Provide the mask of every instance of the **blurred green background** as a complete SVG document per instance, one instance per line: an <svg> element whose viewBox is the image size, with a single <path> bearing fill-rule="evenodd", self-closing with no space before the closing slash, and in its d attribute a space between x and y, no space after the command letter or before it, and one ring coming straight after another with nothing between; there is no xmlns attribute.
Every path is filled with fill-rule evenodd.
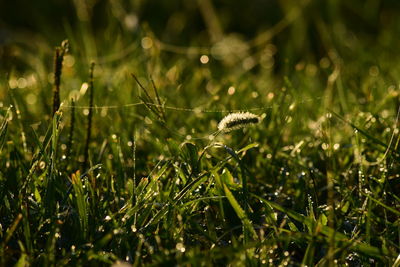
<svg viewBox="0 0 400 267"><path fill-rule="evenodd" d="M365 56L356 58L356 54L366 53L371 54L377 48L383 53L390 52L393 56L399 46L400 23L399 19L400 3L395 0L356 0L352 1L334 0L321 1L269 0L239 1L222 0L216 1L207 0L189 1L178 0L158 1L153 0L147 1L140 0L122 1L81 0L67 1L17 1L0 1L0 54L2 69L6 70L12 60L19 60L15 46L27 46L33 50L42 42L51 48L59 44L65 38L89 32L98 49L97 56L108 53L114 42L124 39L126 45L139 38L143 31L150 31L159 40L164 43L181 46L200 46L211 47L228 36L234 34L233 42L239 45L243 42L250 46L253 53L267 43L272 43L278 48L276 57L285 59L294 64L304 59L317 61L328 53L330 48L335 48L343 59L366 60ZM281 60L274 60L281 63L274 66L277 71L282 69ZM372 56L367 59L371 61L378 60Z"/></svg>

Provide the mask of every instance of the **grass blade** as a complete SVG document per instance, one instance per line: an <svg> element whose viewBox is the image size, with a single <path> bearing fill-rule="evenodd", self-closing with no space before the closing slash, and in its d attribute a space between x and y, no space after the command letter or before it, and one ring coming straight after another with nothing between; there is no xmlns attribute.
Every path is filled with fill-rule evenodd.
<svg viewBox="0 0 400 267"><path fill-rule="evenodd" d="M235 211L237 215L240 219L242 221L244 234L245 238L247 236L253 238L253 239L257 239L257 235L254 229L252 224L244 210L241 207L228 187L224 184L223 186L225 194L228 200L232 207Z"/></svg>
<svg viewBox="0 0 400 267"><path fill-rule="evenodd" d="M81 228L81 233L83 240L85 240L87 236L88 232L88 210L82 181L80 176L80 172L78 170L77 172L72 174L71 178L72 184L74 191L74 197L79 217L79 221Z"/></svg>
<svg viewBox="0 0 400 267"><path fill-rule="evenodd" d="M321 225L320 228L321 233L327 238L331 237L334 232L335 234L335 241L340 243L344 243L350 246L353 250L375 258L382 258L382 256L390 256L390 252L384 247L378 248L362 242L354 240L350 240L347 236L330 228L331 227ZM311 227L314 222L311 219L291 210L281 206L280 205L270 201L268 201L256 195L250 194L254 197L267 203L275 209L285 213L290 217L299 222L304 224L308 227Z"/></svg>

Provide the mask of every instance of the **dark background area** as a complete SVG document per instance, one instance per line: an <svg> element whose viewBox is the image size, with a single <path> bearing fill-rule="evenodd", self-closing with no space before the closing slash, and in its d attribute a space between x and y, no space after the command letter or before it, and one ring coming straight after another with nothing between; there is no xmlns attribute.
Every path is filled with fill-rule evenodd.
<svg viewBox="0 0 400 267"><path fill-rule="evenodd" d="M161 40L169 43L187 46L194 45L211 45L214 41L208 31L207 16L200 10L201 2L212 3L223 34L238 33L246 40L250 40L278 23L296 7L301 9L302 14L296 22L285 28L281 34L275 36L273 42L280 47L285 47L288 40L296 40L294 54L312 56L326 53L322 47L322 40L317 28L321 22L327 25L328 33L332 39L342 38L341 29L361 40L369 48L379 42L389 49L397 49L399 43L397 36L400 32L400 25L399 21L400 7L399 1L391 0L344 1L340 0L334 1L278 1L274 0L234 1L223 0L215 1L185 1L179 0L157 1L106 1L102 0L48 1L17 1L0 1L0 42L2 46L24 41L28 42L34 40L31 36L43 38L51 46L55 46L69 34L65 28L69 28L74 32L82 28L82 24L87 25L94 35L98 43L113 37L105 31L112 26L114 34L131 34L135 39L135 33L143 29L143 25L148 25L152 32ZM126 31L126 24L129 19L133 20L135 30ZM390 36L383 36L385 32L390 32ZM3 57L6 52L2 51ZM298 34L296 38L291 37Z"/></svg>

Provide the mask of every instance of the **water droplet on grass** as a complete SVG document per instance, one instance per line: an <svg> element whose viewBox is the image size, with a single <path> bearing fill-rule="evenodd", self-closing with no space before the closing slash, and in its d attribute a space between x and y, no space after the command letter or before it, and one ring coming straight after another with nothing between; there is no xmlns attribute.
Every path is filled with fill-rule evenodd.
<svg viewBox="0 0 400 267"><path fill-rule="evenodd" d="M176 249L181 252L183 252L181 253L185 252L186 249L185 248L183 244L184 243L177 243L176 245Z"/></svg>

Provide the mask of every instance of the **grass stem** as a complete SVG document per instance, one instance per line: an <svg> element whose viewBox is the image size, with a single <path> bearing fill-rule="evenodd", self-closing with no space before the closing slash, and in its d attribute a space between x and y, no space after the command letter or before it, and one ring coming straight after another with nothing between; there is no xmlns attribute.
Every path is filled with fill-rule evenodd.
<svg viewBox="0 0 400 267"><path fill-rule="evenodd" d="M93 63L92 61L90 68L89 89L89 110L88 117L87 132L85 145L84 154L84 170L85 168L86 170L89 159L89 148L91 136L92 128L93 109L94 95L94 80L93 76L95 65L94 61Z"/></svg>

